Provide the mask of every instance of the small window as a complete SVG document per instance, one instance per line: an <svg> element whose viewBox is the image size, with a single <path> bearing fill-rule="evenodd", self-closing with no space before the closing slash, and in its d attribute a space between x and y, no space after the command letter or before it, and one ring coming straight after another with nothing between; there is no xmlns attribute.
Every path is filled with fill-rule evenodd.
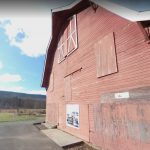
<svg viewBox="0 0 150 150"><path fill-rule="evenodd" d="M150 38L150 21L142 21L141 23L146 32L147 36L146 34L148 41Z"/></svg>
<svg viewBox="0 0 150 150"><path fill-rule="evenodd" d="M63 29L63 32L60 34L60 38L57 49L58 51L59 56L58 57L58 63L62 62L65 58L75 50L76 50L78 46L77 37L77 28L76 19L76 15L73 16L69 18L67 23L66 24Z"/></svg>
<svg viewBox="0 0 150 150"><path fill-rule="evenodd" d="M114 73L118 71L117 64L116 54L115 47L114 38L114 34L112 33L99 40L95 45L96 59L96 60L97 77L100 77L108 75Z"/></svg>

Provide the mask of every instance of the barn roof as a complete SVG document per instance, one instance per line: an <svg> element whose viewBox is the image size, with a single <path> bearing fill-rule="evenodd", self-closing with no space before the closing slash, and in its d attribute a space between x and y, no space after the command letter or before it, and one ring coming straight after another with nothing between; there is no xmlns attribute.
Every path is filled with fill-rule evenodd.
<svg viewBox="0 0 150 150"><path fill-rule="evenodd" d="M137 21L150 20L150 1L148 0L116 0L90 0L90 1L95 3L104 8L118 15L131 21ZM52 10L52 12L56 12L66 10L71 8L80 2L82 0L75 0L74 2L69 5L56 9Z"/></svg>
<svg viewBox="0 0 150 150"><path fill-rule="evenodd" d="M55 52L57 47L59 31L60 31L62 26L66 19L76 13L78 13L83 10L89 6L90 6L90 2L92 2L108 10L113 13L118 15L128 20L133 21L139 21L150 20L150 2L147 0L142 0L142 2L139 0L121 0L123 1L117 0L75 0L74 2L69 5L60 8L54 9L52 11L52 32L51 39L49 43L47 48L47 52L45 60L45 68L44 68L42 84L41 86L47 88L49 83L49 79L53 62Z"/></svg>
<svg viewBox="0 0 150 150"><path fill-rule="evenodd" d="M108 1L116 3L120 5L139 12L149 11L150 9L150 1L148 0L110 0Z"/></svg>
<svg viewBox="0 0 150 150"><path fill-rule="evenodd" d="M122 1L116 0L90 0L93 1L95 3L96 3L102 7L122 17L128 20L133 21L137 21L150 20L150 1L146 0L120 0Z"/></svg>

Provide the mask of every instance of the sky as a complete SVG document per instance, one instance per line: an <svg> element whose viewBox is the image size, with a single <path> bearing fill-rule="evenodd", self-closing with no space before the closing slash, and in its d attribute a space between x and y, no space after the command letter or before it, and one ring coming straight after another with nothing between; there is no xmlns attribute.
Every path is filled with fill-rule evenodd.
<svg viewBox="0 0 150 150"><path fill-rule="evenodd" d="M45 54L48 43L50 39L50 32L51 34L50 27L51 26L50 21L51 15L49 14L48 16L42 17L27 17L19 18L21 17L0 18L0 90L20 92L22 92L34 94L44 94L45 90L40 87L41 82L42 78L42 73L43 71Z"/></svg>
<svg viewBox="0 0 150 150"><path fill-rule="evenodd" d="M40 4L33 2L35 1L29 2L31 3L26 2L26 4L16 2L11 4L7 2L5 3L0 3L0 90L7 91L11 91L24 93L35 94L46 94L45 89L40 88L41 83L44 65L45 56L47 48L51 35L51 9L59 7L71 2L71 1L51 1L47 3L43 3L39 2Z"/></svg>

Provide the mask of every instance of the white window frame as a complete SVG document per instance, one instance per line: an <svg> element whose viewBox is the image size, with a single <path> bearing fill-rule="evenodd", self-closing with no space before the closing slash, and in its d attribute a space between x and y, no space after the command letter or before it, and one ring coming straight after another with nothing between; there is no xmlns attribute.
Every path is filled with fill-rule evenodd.
<svg viewBox="0 0 150 150"><path fill-rule="evenodd" d="M71 45L67 44L69 45L67 51L68 52L67 57L69 55L78 48L78 43L77 30L77 19L76 15L72 16L74 19L72 19L76 21L74 21L75 25L74 23L75 28L72 32L72 21L70 21L69 26L70 30L68 30L72 33L69 33L69 35L67 39L68 42L70 38L71 38L74 44L75 48L73 50L69 51L69 46ZM77 35L74 37L76 37L74 42L73 35L73 34Z"/></svg>
<svg viewBox="0 0 150 150"><path fill-rule="evenodd" d="M58 44L57 51L58 49L58 56L59 54L58 59L58 63L61 63L64 59L65 61L65 58L75 51L78 47L78 43L77 30L77 19L76 15L74 15L68 19L70 20L69 23L69 34L67 38L63 43L62 41L62 37L64 33L62 34L61 32L60 36L61 34L60 40ZM67 49L67 53L66 57L64 54L64 50L63 47L65 43L66 41L68 46ZM70 46L71 39L74 45L74 50L73 48L70 52L69 50ZM74 21L73 20L75 28L72 32L72 17ZM73 36L75 33L75 41L73 37Z"/></svg>

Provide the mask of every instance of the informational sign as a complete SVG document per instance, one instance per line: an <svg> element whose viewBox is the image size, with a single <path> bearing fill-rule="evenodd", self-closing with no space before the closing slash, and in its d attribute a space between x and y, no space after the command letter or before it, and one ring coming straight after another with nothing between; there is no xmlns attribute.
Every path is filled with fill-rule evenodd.
<svg viewBox="0 0 150 150"><path fill-rule="evenodd" d="M66 125L72 127L79 128L79 105L77 104L67 104L66 107Z"/></svg>
<svg viewBox="0 0 150 150"><path fill-rule="evenodd" d="M115 97L116 99L129 98L129 92L124 92L120 93L115 93Z"/></svg>

